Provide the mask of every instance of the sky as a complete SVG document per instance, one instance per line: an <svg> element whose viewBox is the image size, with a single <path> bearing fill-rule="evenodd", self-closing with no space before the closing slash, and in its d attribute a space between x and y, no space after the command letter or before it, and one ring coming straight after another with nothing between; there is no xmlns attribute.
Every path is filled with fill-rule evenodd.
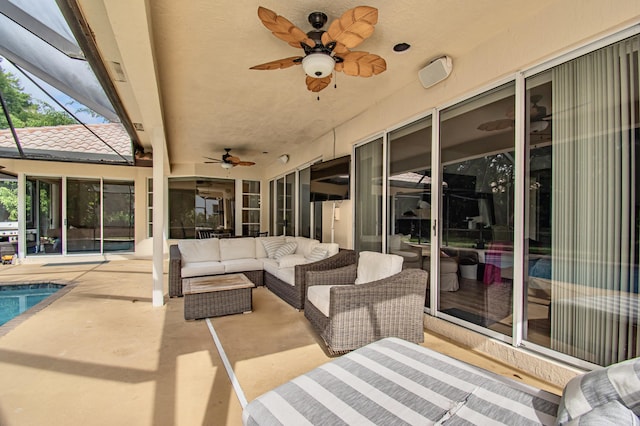
<svg viewBox="0 0 640 426"><path fill-rule="evenodd" d="M65 107L72 113L83 123L87 124L102 123L108 122L102 116L94 117L90 114L85 112L78 112L79 109L86 109L86 107L38 78L30 74L29 75L37 84L35 84L28 78L10 62L0 55L0 67L9 72L19 79L19 83L23 90L31 95L33 99L37 99L48 104L56 110L63 111L63 108L58 105L55 100ZM46 93L39 89L37 85L42 87Z"/></svg>

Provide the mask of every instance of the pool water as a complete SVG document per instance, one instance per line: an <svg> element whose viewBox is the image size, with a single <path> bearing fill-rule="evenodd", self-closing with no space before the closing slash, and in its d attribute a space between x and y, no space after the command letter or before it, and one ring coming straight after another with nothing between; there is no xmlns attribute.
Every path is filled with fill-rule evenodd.
<svg viewBox="0 0 640 426"><path fill-rule="evenodd" d="M53 294L65 286L61 284L45 283L40 283L36 284L0 285L0 326L34 306Z"/></svg>

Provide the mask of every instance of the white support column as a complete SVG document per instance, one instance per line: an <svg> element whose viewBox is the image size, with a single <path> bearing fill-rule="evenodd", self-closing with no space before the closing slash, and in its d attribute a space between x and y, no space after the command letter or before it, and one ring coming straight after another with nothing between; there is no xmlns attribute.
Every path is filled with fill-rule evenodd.
<svg viewBox="0 0 640 426"><path fill-rule="evenodd" d="M23 173L18 173L18 188L17 186L18 195L18 259L23 259L25 258L27 242L26 227L26 175Z"/></svg>
<svg viewBox="0 0 640 426"><path fill-rule="evenodd" d="M152 303L153 307L160 307L164 305L164 289L163 276L165 229L165 205L166 181L164 178L165 146L164 135L162 131L155 131L152 129L153 161L153 258L152 256L153 269L152 280L153 280Z"/></svg>

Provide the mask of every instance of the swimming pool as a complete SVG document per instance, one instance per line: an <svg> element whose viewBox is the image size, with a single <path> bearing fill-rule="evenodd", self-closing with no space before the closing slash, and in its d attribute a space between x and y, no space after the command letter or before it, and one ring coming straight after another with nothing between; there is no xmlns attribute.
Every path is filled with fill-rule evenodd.
<svg viewBox="0 0 640 426"><path fill-rule="evenodd" d="M26 311L44 300L66 286L62 284L48 283L33 283L31 284L20 284L0 285L0 326Z"/></svg>

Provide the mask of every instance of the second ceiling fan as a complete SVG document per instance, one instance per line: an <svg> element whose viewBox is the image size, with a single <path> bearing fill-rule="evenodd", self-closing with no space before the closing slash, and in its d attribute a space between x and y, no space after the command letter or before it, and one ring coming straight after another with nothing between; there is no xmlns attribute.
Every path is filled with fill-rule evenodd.
<svg viewBox="0 0 640 426"><path fill-rule="evenodd" d="M258 7L258 15L263 24L278 38L297 48L303 48L305 55L285 58L254 66L250 69L261 70L271 70L288 68L295 65L302 65L307 75L306 82L309 91L320 92L330 84L333 71L341 71L350 76L370 77L386 70L386 62L381 56L367 52L350 50L361 43L372 34L378 19L378 9L367 6L359 6L345 12L341 17L333 21L326 31L320 29L327 23L327 15L321 12L312 12L307 19L314 29L306 33L297 27L288 20L272 11L263 7Z"/></svg>

